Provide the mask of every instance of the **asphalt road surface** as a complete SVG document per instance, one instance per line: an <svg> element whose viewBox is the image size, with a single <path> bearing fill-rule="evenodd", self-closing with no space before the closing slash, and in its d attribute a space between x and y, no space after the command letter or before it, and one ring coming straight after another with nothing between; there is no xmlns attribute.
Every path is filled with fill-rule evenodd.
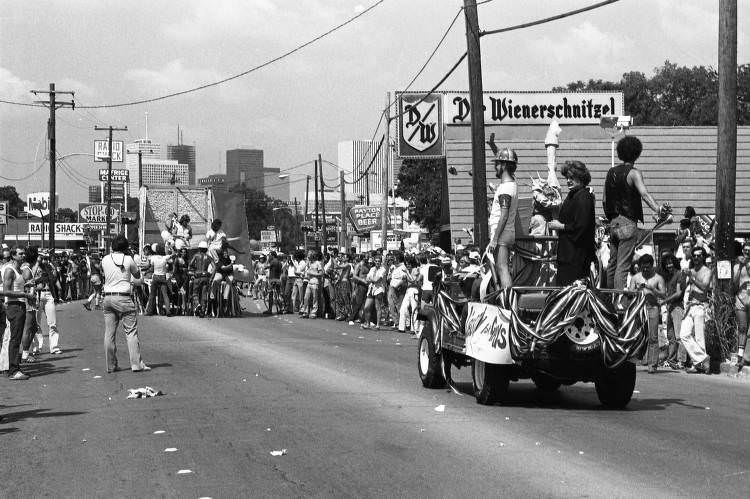
<svg viewBox="0 0 750 499"><path fill-rule="evenodd" d="M478 405L470 393L470 370L453 371L461 394L421 388L416 367L416 340L395 332L362 330L339 322L259 315L253 303L246 303L249 313L240 319L139 318L143 356L154 369L147 373L105 373L102 312L85 312L78 303L60 306L62 356L45 356L27 371L34 377L24 382L0 380L0 497L457 497L747 497L750 493L750 381L718 375L708 376L666 372L648 376L640 367L635 397L626 411L604 410L599 404L592 384L573 385L552 396L539 395L531 382L512 383L509 404L489 407ZM163 391L163 397L127 400L128 389L147 386ZM123 337L118 335L120 365L127 365L127 351Z"/></svg>

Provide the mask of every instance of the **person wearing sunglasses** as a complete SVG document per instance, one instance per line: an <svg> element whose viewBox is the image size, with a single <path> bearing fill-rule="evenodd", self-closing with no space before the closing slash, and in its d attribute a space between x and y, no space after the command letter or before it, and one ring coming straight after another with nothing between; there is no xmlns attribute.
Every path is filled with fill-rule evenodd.
<svg viewBox="0 0 750 499"><path fill-rule="evenodd" d="M710 373L709 357L706 352L705 339L705 316L712 284L712 274L710 269L705 265L706 253L702 247L696 247L691 252L692 268L683 271L687 278L686 288L688 295L686 308L680 331L680 340L691 359L693 366L685 372L692 373Z"/></svg>
<svg viewBox="0 0 750 499"><path fill-rule="evenodd" d="M750 360L745 360L745 351L748 335L748 325L750 314L750 240L746 240L742 246L742 253L734 267L733 272L733 280L734 286L737 291L735 299L735 310L737 319L738 333L738 350L736 354L736 360L734 354L732 360L740 370L745 364L750 364Z"/></svg>

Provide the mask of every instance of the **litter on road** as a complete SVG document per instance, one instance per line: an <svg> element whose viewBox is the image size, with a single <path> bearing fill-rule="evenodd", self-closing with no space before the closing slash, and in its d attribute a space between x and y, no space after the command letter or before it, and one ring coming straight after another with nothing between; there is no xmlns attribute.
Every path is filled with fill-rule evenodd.
<svg viewBox="0 0 750 499"><path fill-rule="evenodd" d="M283 449L279 450L275 450L270 452L271 455L274 456L282 456L287 454L287 449Z"/></svg>
<svg viewBox="0 0 750 499"><path fill-rule="evenodd" d="M129 395L128 393L127 399L147 398L162 395L162 392L147 386L148 387L144 387L132 389L128 389Z"/></svg>
<svg viewBox="0 0 750 499"><path fill-rule="evenodd" d="M445 405L443 405L441 404L434 408L435 411L438 412L444 412L445 410Z"/></svg>

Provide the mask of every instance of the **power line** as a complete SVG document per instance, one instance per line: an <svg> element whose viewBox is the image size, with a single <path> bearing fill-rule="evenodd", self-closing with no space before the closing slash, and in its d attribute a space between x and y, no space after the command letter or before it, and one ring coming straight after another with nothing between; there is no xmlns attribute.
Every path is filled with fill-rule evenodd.
<svg viewBox="0 0 750 499"><path fill-rule="evenodd" d="M605 1L586 7L567 12L557 15L539 20L504 28L480 32L480 36L496 34L521 29L538 25L557 20L584 12L595 9L617 2L619 0L605 0Z"/></svg>
<svg viewBox="0 0 750 499"><path fill-rule="evenodd" d="M90 106L78 106L84 109L94 109L123 107L153 102L191 93L222 84L247 75L281 60L307 47L360 18L384 2L386 0L378 0L369 7L342 23L330 29L324 33L284 53L261 64L242 72L218 81L206 84L186 90L169 94L154 98L116 104L110 104Z"/></svg>
<svg viewBox="0 0 750 499"><path fill-rule="evenodd" d="M20 181L26 180L31 177L38 173L41 168L46 164L46 160L43 160L40 164L34 171L27 175L23 177L19 178L13 178L7 177L0 175L0 178L4 180L17 182Z"/></svg>

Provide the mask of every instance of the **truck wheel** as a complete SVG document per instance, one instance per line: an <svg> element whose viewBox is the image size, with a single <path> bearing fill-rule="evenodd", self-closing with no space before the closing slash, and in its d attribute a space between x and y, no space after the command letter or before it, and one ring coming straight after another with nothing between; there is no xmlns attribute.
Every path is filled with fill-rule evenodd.
<svg viewBox="0 0 750 499"><path fill-rule="evenodd" d="M479 404L490 405L496 402L503 402L507 394L509 383L509 378L506 373L504 366L489 364L473 358L472 369L472 375L475 398Z"/></svg>
<svg viewBox="0 0 750 499"><path fill-rule="evenodd" d="M419 338L418 349L418 368L421 381L424 387L429 388L440 388L444 387L446 383L441 364L441 355L435 353L431 323L428 319L426 322Z"/></svg>
<svg viewBox="0 0 750 499"><path fill-rule="evenodd" d="M563 330L563 335L568 342L568 348L570 353L577 356L587 356L599 352L601 345L601 340L596 330L596 325L591 312L587 310L578 315L574 321Z"/></svg>
<svg viewBox="0 0 750 499"><path fill-rule="evenodd" d="M561 385L561 383L550 376L543 374L537 374L532 377L532 379L538 390L546 393L550 393L556 391Z"/></svg>
<svg viewBox="0 0 750 499"><path fill-rule="evenodd" d="M630 362L624 362L619 368L604 371L595 382L596 392L601 403L605 406L610 408L621 409L625 408L631 399L635 385L636 377L636 369L634 364Z"/></svg>

